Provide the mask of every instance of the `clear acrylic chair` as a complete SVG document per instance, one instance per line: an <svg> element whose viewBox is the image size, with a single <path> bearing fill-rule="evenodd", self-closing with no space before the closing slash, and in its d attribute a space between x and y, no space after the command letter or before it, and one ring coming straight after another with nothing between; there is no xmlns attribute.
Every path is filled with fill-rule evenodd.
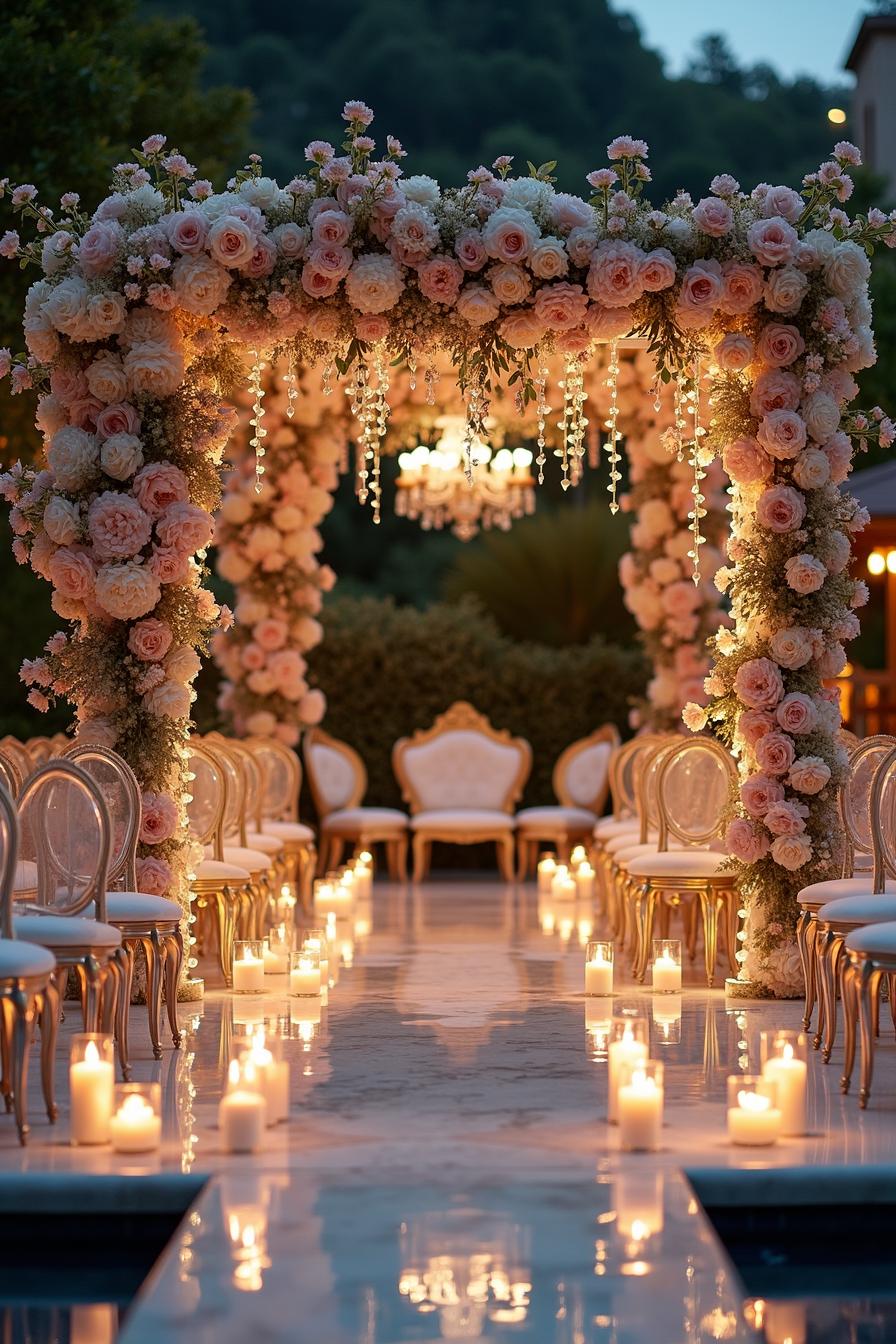
<svg viewBox="0 0 896 1344"><path fill-rule="evenodd" d="M206 855L196 866L191 882L197 905L197 934L204 948L211 928L216 940L219 963L225 983L229 987L232 982L232 958L236 924L244 902L251 900L252 876L246 868L223 859L222 825L227 802L228 785L226 770L219 757L194 739L190 739L188 768L192 777L187 811L191 837L204 851L211 848L211 856Z"/></svg>
<svg viewBox="0 0 896 1344"><path fill-rule="evenodd" d="M295 752L276 740L254 737L245 740L242 744L251 754L261 772L261 787L258 797L258 810L254 819L255 831L281 840L292 867L291 880L295 882L305 905L310 899L311 885L317 861L317 854L314 830L299 820L299 798L302 780L301 764Z"/></svg>
<svg viewBox="0 0 896 1344"><path fill-rule="evenodd" d="M88 774L76 763L58 758L38 768L25 782L17 802L22 858L37 865L37 893L32 901L18 901L13 923L15 936L48 948L56 958L59 995L63 998L70 971L78 977L85 1031L115 1030L119 1065L126 1080L131 1072L127 1053L127 1004L128 961L120 931L106 921L106 896L112 825L102 793Z"/></svg>
<svg viewBox="0 0 896 1344"><path fill-rule="evenodd" d="M44 946L15 938L12 919L13 893L18 857L18 820L13 797L0 782L0 973L0 1044L2 1048L2 1091L7 1113L13 1108L20 1142L25 1145L29 1129L27 1114L27 1079L31 1042L35 1022L39 1022L41 1034L41 1074L43 1093L48 1118L53 1124L57 1114L54 1092L54 1059L59 1007L58 993L54 974L56 967L55 956Z"/></svg>
<svg viewBox="0 0 896 1344"><path fill-rule="evenodd" d="M149 1031L155 1059L162 1058L160 1026L163 980L168 1019L174 1046L179 1048L181 1037L177 1016L177 991L184 958L184 942L181 926L183 912L177 903L157 895L140 892L137 885L136 854L141 815L141 796L138 781L127 763L112 749L97 745L83 744L70 747L64 756L89 773L104 797L113 827L107 881L106 916L109 923L120 930L128 959L127 1001L130 1005L133 970L138 953L142 953L146 972L146 997ZM122 1015L126 1030L128 1013Z"/></svg>

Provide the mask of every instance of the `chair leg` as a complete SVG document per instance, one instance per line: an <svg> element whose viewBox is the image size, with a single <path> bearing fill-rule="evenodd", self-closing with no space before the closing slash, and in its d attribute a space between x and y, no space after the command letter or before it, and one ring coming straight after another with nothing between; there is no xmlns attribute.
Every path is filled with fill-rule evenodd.
<svg viewBox="0 0 896 1344"><path fill-rule="evenodd" d="M13 1090L10 1053L11 1047L11 1014L12 1008L8 997L4 995L0 1000L0 1050L2 1050L2 1081L0 1081L6 1113L11 1113L13 1106Z"/></svg>
<svg viewBox="0 0 896 1344"><path fill-rule="evenodd" d="M239 895L228 886L215 894L218 919L219 961L226 987L230 988L232 984L232 964L235 933L235 916L234 911Z"/></svg>
<svg viewBox="0 0 896 1344"><path fill-rule="evenodd" d="M854 1065L858 1012L858 993L859 977L856 968L845 958L842 977L842 1002L844 1022L844 1050L843 1069L840 1081L841 1091L845 1094L849 1089Z"/></svg>
<svg viewBox="0 0 896 1344"><path fill-rule="evenodd" d="M165 992L166 1010L174 1048L180 1048L182 1037L177 1014L177 998L184 957L184 940L182 931L178 928L175 932L165 938Z"/></svg>
<svg viewBox="0 0 896 1344"><path fill-rule="evenodd" d="M861 1079L859 1099L860 1109L866 1109L869 1101L873 1071L875 1040L873 1026L873 998L879 992L880 974L872 965L870 961L864 960L859 974L858 991L859 1021L861 1046Z"/></svg>
<svg viewBox="0 0 896 1344"><path fill-rule="evenodd" d="M115 1034L120 1067L124 1081L130 1081L131 1069L129 1054L129 1020L133 981L134 947L123 946L116 951L115 958L119 972L119 978L115 1022Z"/></svg>
<svg viewBox="0 0 896 1344"><path fill-rule="evenodd" d="M54 1069L55 1051L59 1014L58 990L52 976L41 995L39 1018L41 1038L41 1075L42 1091L47 1115L50 1123L55 1123L58 1113L55 1097L55 1074Z"/></svg>
<svg viewBox="0 0 896 1344"><path fill-rule="evenodd" d="M705 962L706 975L708 987L713 988L717 956L718 912L717 898L714 891L710 888L701 890L699 894L703 919Z"/></svg>
<svg viewBox="0 0 896 1344"><path fill-rule="evenodd" d="M518 879L524 882L527 876L529 844L527 838L520 833L517 837L516 847L517 849L517 859L516 868Z"/></svg>
<svg viewBox="0 0 896 1344"><path fill-rule="evenodd" d="M403 884L407 883L408 865L408 854L409 842L406 833L396 844L397 867L398 879Z"/></svg>
<svg viewBox="0 0 896 1344"><path fill-rule="evenodd" d="M837 1008L838 986L841 979L841 964L844 953L843 938L835 937L831 942L827 953L825 975L828 983L826 1005L825 1035L822 1053L824 1063L829 1063L836 1037L837 1023Z"/></svg>
<svg viewBox="0 0 896 1344"><path fill-rule="evenodd" d="M509 884L513 883L515 875L515 866L514 839L512 833L496 839L496 848L499 868L504 881Z"/></svg>
<svg viewBox="0 0 896 1344"><path fill-rule="evenodd" d="M816 990L814 951L811 945L814 941L812 929L813 920L809 910L803 909L798 920L796 932L805 989L804 1011L802 1021L803 1029L809 1031L815 1004Z"/></svg>
<svg viewBox="0 0 896 1344"><path fill-rule="evenodd" d="M345 845L344 840L337 836L332 836L330 844L330 855L328 865L328 871L332 871L338 869L342 861Z"/></svg>
<svg viewBox="0 0 896 1344"><path fill-rule="evenodd" d="M82 987L82 1007L84 1027L85 1032L96 1033L99 1029L102 982L102 971L95 957L89 954L78 968Z"/></svg>
<svg viewBox="0 0 896 1344"><path fill-rule="evenodd" d="M20 1144L25 1147L29 1130L27 1120L27 1077L34 1018L34 1000L20 988L13 990L11 998L13 1011L12 1061L14 1111Z"/></svg>
<svg viewBox="0 0 896 1344"><path fill-rule="evenodd" d="M413 839L413 879L415 883L422 881L428 874L431 854L431 843L422 834L416 833Z"/></svg>
<svg viewBox="0 0 896 1344"><path fill-rule="evenodd" d="M160 1015L162 976L162 962L164 951L157 930L153 929L151 935L140 939L146 964L146 994L149 1029L154 1058L159 1060L162 1055L160 1036Z"/></svg>

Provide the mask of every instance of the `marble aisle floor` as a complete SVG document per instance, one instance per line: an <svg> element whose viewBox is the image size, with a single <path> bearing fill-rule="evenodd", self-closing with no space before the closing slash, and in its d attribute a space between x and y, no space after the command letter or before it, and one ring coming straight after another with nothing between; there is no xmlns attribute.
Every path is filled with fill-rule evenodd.
<svg viewBox="0 0 896 1344"><path fill-rule="evenodd" d="M617 975L616 1006L637 1006L650 1019L651 1053L666 1063L663 1150L656 1155L622 1154L616 1130L606 1124L606 1032L609 1022L583 996L583 945L592 912L564 909L552 920L532 887L454 878L405 888L376 883L374 900L340 930L340 976L319 1016L272 978L263 997L236 996L210 986L202 1003L180 1007L187 1030L183 1049L152 1062L142 1009L131 1010L135 1079L160 1078L166 1099L163 1152L143 1161L68 1146L66 1068L57 1069L62 1114L55 1128L42 1119L35 1067L30 1082L32 1131L28 1149L18 1149L11 1117L0 1125L0 1172L134 1173L189 1172L212 1177L137 1300L123 1333L127 1344L187 1339L193 1344L230 1344L254 1329L260 1339L308 1344L395 1344L451 1338L560 1344L654 1344L756 1337L744 1321L740 1287L682 1172L698 1168L807 1169L842 1164L870 1165L891 1160L896 1099L896 1045L882 1038L871 1110L839 1090L839 1048L829 1066L810 1060L810 1137L763 1150L733 1149L725 1139L725 1082L729 1072L757 1070L761 1028L798 1025L801 1004L732 1003L689 970L681 1000L657 997ZM224 1155L215 1121L232 1034L274 1018L289 1037L284 1046L292 1067L290 1120L268 1132L265 1150L252 1159ZM812 1334L785 1314L764 1338L811 1344ZM61 1033L60 1060L78 1023L71 1011ZM457 1301L456 1286L473 1283L473 1294Z"/></svg>

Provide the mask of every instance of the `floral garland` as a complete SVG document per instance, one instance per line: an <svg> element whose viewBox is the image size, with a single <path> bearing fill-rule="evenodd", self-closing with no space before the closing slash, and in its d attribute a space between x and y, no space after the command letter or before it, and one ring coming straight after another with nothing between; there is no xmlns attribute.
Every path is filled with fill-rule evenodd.
<svg viewBox="0 0 896 1344"><path fill-rule="evenodd" d="M692 550L697 578L708 454L720 452L735 487L729 587L735 628L719 633L708 713L739 756L744 776L739 813L727 832L749 916L741 973L772 992L794 988L794 894L800 885L834 871L835 794L845 763L835 736L840 715L822 683L841 669L863 587L849 579L850 533L863 524L861 509L837 488L849 470L853 442L892 442L893 426L882 413L848 412L856 371L875 360L867 285L872 245L896 242L896 218L876 210L852 218L841 208L853 190L847 169L861 157L846 141L797 191L763 183L748 195L723 174L697 204L681 192L661 211L645 200L647 145L622 135L607 147L612 166L589 173L590 200L554 191L548 164L515 178L507 156L470 172L465 186L443 190L431 177L402 175L403 148L391 136L377 159L366 104L349 102L342 153L323 140L307 146L308 171L282 187L263 173L257 156L218 193L156 135L114 173L111 193L91 216L68 194L55 214L29 184L1 189L37 232L30 242L11 229L0 240L0 254L43 269L25 304L25 354L0 356L15 391L39 390L38 421L47 438L46 469L8 474L18 555L48 577L68 632L24 672L37 695L64 694L75 702L82 731L111 740L132 761L145 792L167 797L167 838L145 852L142 884L185 891L183 755L196 653L221 615L200 581L218 495L218 463L232 418L218 406L240 364L237 349L273 354L346 380L362 446L358 495L379 505L379 447L387 429L389 371L396 359L414 369L447 351L465 404L468 445L484 433L494 390L501 384L544 425L548 414L546 357L557 356L564 368L560 421L565 479L573 480L586 451L584 370L595 345L633 332L647 338L658 375L695 414L676 418L673 446L693 468ZM712 423L701 435L699 370L712 355ZM611 507L618 507L618 431L612 415L608 447ZM707 710L689 708L690 723L705 722Z"/></svg>
<svg viewBox="0 0 896 1344"><path fill-rule="evenodd" d="M651 387L655 374L652 358L642 354L627 363L629 377L619 387L621 425L624 431L629 487L620 500L622 509L632 515L631 549L621 557L619 571L626 606L635 618L653 673L644 699L633 703L631 726L665 732L679 726L685 703L705 703L704 680L711 667L706 643L728 619L711 576L723 564L719 549L728 526L723 470L716 459L708 464L703 484L705 518L701 526L709 543L700 553L704 576L696 586L692 581L692 556L693 467L686 457L670 452L669 442L676 434L674 405L653 395Z"/></svg>
<svg viewBox="0 0 896 1344"><path fill-rule="evenodd" d="M288 746L297 745L302 728L321 722L327 705L322 691L307 687L305 654L320 642L322 593L332 590L336 575L316 558L322 543L317 527L330 508L347 445L346 419L322 397L312 376L289 374L271 381L265 404L265 473L259 489L254 459L246 452L226 481L217 532L217 572L236 586L235 625L213 637L212 652L225 677L218 707L231 716L237 734L275 735Z"/></svg>

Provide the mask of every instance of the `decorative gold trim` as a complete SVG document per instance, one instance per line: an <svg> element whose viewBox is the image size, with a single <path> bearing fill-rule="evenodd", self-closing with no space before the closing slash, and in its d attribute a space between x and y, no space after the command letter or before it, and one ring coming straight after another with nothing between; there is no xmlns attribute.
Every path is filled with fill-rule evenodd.
<svg viewBox="0 0 896 1344"><path fill-rule="evenodd" d="M532 750L529 742L520 737L512 737L508 730L496 730L486 717L478 712L468 701L457 701L438 717L430 728L418 730L412 736L399 739L392 749L393 770L402 790L402 797L408 803L412 814L432 809L423 806L407 772L405 757L408 751L453 731L474 731L499 744L512 747L518 752L520 759L518 770L500 806L495 809L510 814L521 795L532 766Z"/></svg>

